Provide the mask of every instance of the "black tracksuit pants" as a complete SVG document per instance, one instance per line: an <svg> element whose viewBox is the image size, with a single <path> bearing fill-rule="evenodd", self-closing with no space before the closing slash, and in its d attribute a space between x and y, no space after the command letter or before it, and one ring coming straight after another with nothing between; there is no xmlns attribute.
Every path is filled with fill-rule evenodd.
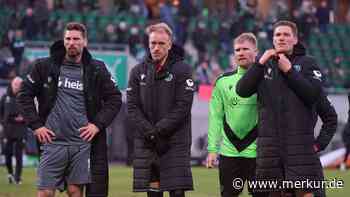
<svg viewBox="0 0 350 197"><path fill-rule="evenodd" d="M12 156L15 156L16 160L16 167L14 177L16 181L20 181L21 180L21 176L23 164L23 151L24 145L23 138L8 138L5 144L5 161L7 169L9 174L13 175L13 169L12 160Z"/></svg>

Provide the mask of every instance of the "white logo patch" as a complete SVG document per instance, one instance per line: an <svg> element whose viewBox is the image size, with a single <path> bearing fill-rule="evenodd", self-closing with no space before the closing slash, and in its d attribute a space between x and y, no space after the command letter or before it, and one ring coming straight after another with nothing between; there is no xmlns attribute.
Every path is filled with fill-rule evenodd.
<svg viewBox="0 0 350 197"><path fill-rule="evenodd" d="M144 80L146 76L145 74L141 74L140 77L141 80Z"/></svg>
<svg viewBox="0 0 350 197"><path fill-rule="evenodd" d="M194 87L194 83L192 79L187 79L186 81L186 85L185 90L188 90L195 91Z"/></svg>
<svg viewBox="0 0 350 197"><path fill-rule="evenodd" d="M301 70L301 65L295 64L297 65L293 65L293 68L298 72L302 71Z"/></svg>
<svg viewBox="0 0 350 197"><path fill-rule="evenodd" d="M27 78L33 85L35 82L29 74L28 73Z"/></svg>
<svg viewBox="0 0 350 197"><path fill-rule="evenodd" d="M264 74L264 78L267 79L272 80L272 68L268 68L267 71L268 72Z"/></svg>
<svg viewBox="0 0 350 197"><path fill-rule="evenodd" d="M193 87L194 85L194 83L192 79L188 79L187 78L186 83L188 87Z"/></svg>
<svg viewBox="0 0 350 197"><path fill-rule="evenodd" d="M62 83L61 78L60 80L60 76L58 82L58 87L61 87Z"/></svg>
<svg viewBox="0 0 350 197"><path fill-rule="evenodd" d="M313 70L313 74L314 74L313 78L321 81L322 75L322 73L318 70Z"/></svg>
<svg viewBox="0 0 350 197"><path fill-rule="evenodd" d="M173 77L173 74L169 73L168 75L164 80L168 82L172 81Z"/></svg>
<svg viewBox="0 0 350 197"><path fill-rule="evenodd" d="M111 81L115 84L113 85L117 86L117 82L113 76L111 74Z"/></svg>

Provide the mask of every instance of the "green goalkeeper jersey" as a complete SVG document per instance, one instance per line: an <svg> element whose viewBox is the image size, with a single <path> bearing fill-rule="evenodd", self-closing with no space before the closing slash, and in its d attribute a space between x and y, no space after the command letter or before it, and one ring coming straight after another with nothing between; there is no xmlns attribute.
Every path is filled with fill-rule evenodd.
<svg viewBox="0 0 350 197"><path fill-rule="evenodd" d="M209 117L208 140L208 152L215 153L230 157L235 157L256 158L256 134L252 135L254 128L256 128L258 118L257 107L257 98L256 94L252 95L251 97L245 98L240 97L236 92L236 84L246 71L244 68L239 67L236 71L224 74L218 78L214 87L209 105ZM225 127L236 140L232 144L225 132Z"/></svg>

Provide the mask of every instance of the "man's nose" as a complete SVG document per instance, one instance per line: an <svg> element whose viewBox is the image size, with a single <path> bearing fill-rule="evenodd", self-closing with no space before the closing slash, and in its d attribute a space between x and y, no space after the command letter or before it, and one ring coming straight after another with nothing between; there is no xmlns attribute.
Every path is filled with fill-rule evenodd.
<svg viewBox="0 0 350 197"><path fill-rule="evenodd" d="M245 54L241 51L238 51L237 54L237 56L241 57Z"/></svg>
<svg viewBox="0 0 350 197"><path fill-rule="evenodd" d="M154 48L155 50L159 50L160 46L161 45L155 44Z"/></svg>
<svg viewBox="0 0 350 197"><path fill-rule="evenodd" d="M71 45L75 42L73 40L69 40L66 42L70 45Z"/></svg>

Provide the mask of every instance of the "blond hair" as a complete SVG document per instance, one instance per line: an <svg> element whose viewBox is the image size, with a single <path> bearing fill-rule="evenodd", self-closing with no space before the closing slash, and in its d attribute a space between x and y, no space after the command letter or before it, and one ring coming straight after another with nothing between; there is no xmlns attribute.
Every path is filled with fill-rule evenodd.
<svg viewBox="0 0 350 197"><path fill-rule="evenodd" d="M148 36L152 33L155 32L164 32L169 36L170 40L173 40L173 33L171 29L166 23L162 22L158 23L151 25L146 28L146 32Z"/></svg>
<svg viewBox="0 0 350 197"><path fill-rule="evenodd" d="M238 36L234 39L234 44L239 43L244 43L242 42L247 41L251 43L252 43L256 48L258 44L256 36L252 33L248 32L244 33L243 33Z"/></svg>

